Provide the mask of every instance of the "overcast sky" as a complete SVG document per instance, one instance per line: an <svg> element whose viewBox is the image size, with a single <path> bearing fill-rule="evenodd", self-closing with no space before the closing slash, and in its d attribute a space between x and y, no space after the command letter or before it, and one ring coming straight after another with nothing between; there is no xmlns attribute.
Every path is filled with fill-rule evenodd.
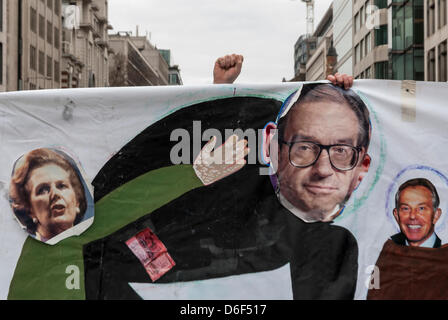
<svg viewBox="0 0 448 320"><path fill-rule="evenodd" d="M230 53L239 53L244 55L243 71L236 83L277 83L284 77L288 80L294 76L293 48L298 36L306 32L306 5L300 0L138 0L109 0L109 20L114 29L110 32L132 31L135 36L137 24L139 27L139 35L150 34L150 41L161 49L171 49L173 62L179 65L184 84L202 84L211 83L213 66L217 57ZM316 0L315 9L315 27L316 27L333 0Z"/></svg>

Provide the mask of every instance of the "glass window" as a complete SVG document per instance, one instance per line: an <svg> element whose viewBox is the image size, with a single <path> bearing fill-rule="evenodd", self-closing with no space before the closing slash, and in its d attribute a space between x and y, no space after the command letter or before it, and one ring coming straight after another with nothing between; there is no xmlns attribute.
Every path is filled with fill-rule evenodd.
<svg viewBox="0 0 448 320"><path fill-rule="evenodd" d="M435 1L433 0L428 0L427 11L427 34L428 36L432 35L435 31Z"/></svg>
<svg viewBox="0 0 448 320"><path fill-rule="evenodd" d="M360 44L360 61L363 57L364 49L364 39L361 39Z"/></svg>
<svg viewBox="0 0 448 320"><path fill-rule="evenodd" d="M388 32L387 25L381 25L379 29L375 29L375 46L383 45L388 43Z"/></svg>
<svg viewBox="0 0 448 320"><path fill-rule="evenodd" d="M44 52L40 51L39 52L39 64L38 69L39 67L39 73L42 75L44 75L45 65L45 56Z"/></svg>
<svg viewBox="0 0 448 320"><path fill-rule="evenodd" d="M33 8L31 6L30 13L30 29L34 32L36 33L37 31L37 11Z"/></svg>
<svg viewBox="0 0 448 320"><path fill-rule="evenodd" d="M60 76L60 71L59 62L58 61L54 61L54 80L57 82L59 82L60 79L59 74Z"/></svg>
<svg viewBox="0 0 448 320"><path fill-rule="evenodd" d="M360 54L360 48L359 43L355 48L355 63L359 63L361 59Z"/></svg>
<svg viewBox="0 0 448 320"><path fill-rule="evenodd" d="M412 1L409 1L405 6L404 8L405 12L405 43L404 47L407 48L413 44L413 10Z"/></svg>
<svg viewBox="0 0 448 320"><path fill-rule="evenodd" d="M392 79L397 80L404 80L404 54L398 54L392 56Z"/></svg>
<svg viewBox="0 0 448 320"><path fill-rule="evenodd" d="M59 49L59 37L60 37L59 33L59 29L55 27L54 28L54 45L56 49Z"/></svg>
<svg viewBox="0 0 448 320"><path fill-rule="evenodd" d="M386 61L382 61L384 62L379 62L375 63L374 68L375 66L375 78L378 79L387 79L388 77L388 62Z"/></svg>
<svg viewBox="0 0 448 320"><path fill-rule="evenodd" d="M358 12L355 16L354 25L354 31L356 34L357 30L359 30L359 14Z"/></svg>
<svg viewBox="0 0 448 320"><path fill-rule="evenodd" d="M404 48L404 7L396 8L393 7L393 11L392 32L393 39L392 40L392 49L395 50L403 50Z"/></svg>
<svg viewBox="0 0 448 320"><path fill-rule="evenodd" d="M429 49L427 62L428 64L428 73L427 80L430 81L435 81L435 50L434 48L430 50Z"/></svg>
<svg viewBox="0 0 448 320"><path fill-rule="evenodd" d="M408 50L405 54L405 79L408 80L413 80L414 78L413 57L413 50Z"/></svg>
<svg viewBox="0 0 448 320"><path fill-rule="evenodd" d="M370 79L371 77L371 67L368 67L365 71L365 77L366 79Z"/></svg>
<svg viewBox="0 0 448 320"><path fill-rule="evenodd" d="M375 0L375 5L380 9L387 8L387 0Z"/></svg>
<svg viewBox="0 0 448 320"><path fill-rule="evenodd" d="M36 53L37 51L35 47L31 45L30 46L30 69L35 70L36 70L37 55Z"/></svg>
<svg viewBox="0 0 448 320"><path fill-rule="evenodd" d="M41 15L39 15L39 36L43 39L45 39L45 18Z"/></svg>
<svg viewBox="0 0 448 320"><path fill-rule="evenodd" d="M361 7L360 12L359 10L360 22L360 29L364 24L364 18L365 16L364 11L364 7Z"/></svg>
<svg viewBox="0 0 448 320"><path fill-rule="evenodd" d="M366 35L365 42L365 51L366 49L365 55L367 55L371 50L371 34L370 32Z"/></svg>
<svg viewBox="0 0 448 320"><path fill-rule="evenodd" d="M49 56L47 56L47 77L52 77L52 70L53 62L51 57Z"/></svg>
<svg viewBox="0 0 448 320"><path fill-rule="evenodd" d="M52 44L53 34L53 30L52 23L48 21L47 22L47 42L50 44Z"/></svg>
<svg viewBox="0 0 448 320"><path fill-rule="evenodd" d="M438 81L446 82L448 80L447 77L447 41L443 41L439 46L438 50L438 54L439 64L438 62L439 70L439 77Z"/></svg>
<svg viewBox="0 0 448 320"><path fill-rule="evenodd" d="M423 81L424 79L424 50L422 49L414 49L414 64L415 80L419 80Z"/></svg>

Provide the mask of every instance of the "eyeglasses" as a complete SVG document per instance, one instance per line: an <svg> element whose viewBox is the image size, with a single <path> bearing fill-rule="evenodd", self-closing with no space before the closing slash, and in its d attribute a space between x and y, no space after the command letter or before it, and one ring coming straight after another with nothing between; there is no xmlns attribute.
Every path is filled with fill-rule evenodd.
<svg viewBox="0 0 448 320"><path fill-rule="evenodd" d="M305 168L314 165L320 156L323 149L327 150L332 167L338 170L345 171L352 170L357 164L360 152L362 148L344 144L324 145L308 141L298 141L288 142L281 140L280 142L289 146L289 160L292 165L298 168Z"/></svg>

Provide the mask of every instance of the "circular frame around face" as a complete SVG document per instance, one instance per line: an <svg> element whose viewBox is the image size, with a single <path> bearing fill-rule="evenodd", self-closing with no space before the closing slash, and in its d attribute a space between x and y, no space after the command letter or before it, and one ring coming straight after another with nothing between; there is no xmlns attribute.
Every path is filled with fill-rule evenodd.
<svg viewBox="0 0 448 320"><path fill-rule="evenodd" d="M29 213L25 208L24 204L17 203L17 199L13 199L13 194L17 195L18 188L13 186L13 182L11 178L10 189L10 196L9 200L14 216L22 229L35 239L50 244L54 244L66 238L74 235L78 235L85 231L93 222L94 216L94 212L93 189L84 172L81 165L70 156L68 152L64 150L52 148L39 148L30 151L20 157L14 164L12 172L12 178L13 178L17 170L24 165L26 157L32 152L41 150L49 155L53 154L58 158L66 162L71 168L76 175L80 183L84 193L85 205L85 209L82 218L78 221L72 227L65 230L48 239L43 239L36 233L31 232L30 223L32 223ZM48 163L53 163L50 159Z"/></svg>

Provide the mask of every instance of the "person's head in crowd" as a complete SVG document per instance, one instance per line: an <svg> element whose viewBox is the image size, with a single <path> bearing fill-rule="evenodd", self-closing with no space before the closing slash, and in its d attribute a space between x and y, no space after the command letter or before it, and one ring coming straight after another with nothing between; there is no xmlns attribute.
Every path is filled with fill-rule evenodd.
<svg viewBox="0 0 448 320"><path fill-rule="evenodd" d="M305 213L309 221L328 221L333 219L342 209L354 190L360 183L368 171L371 159L367 152L370 140L370 125L369 112L366 106L356 93L351 90L346 90L331 84L305 84L302 89L299 98L289 109L283 110L277 124L270 123L266 128L266 156L275 168L278 181L278 190L285 199L296 208ZM268 150L278 150L278 159L275 153ZM278 139L274 136L278 130Z"/></svg>
<svg viewBox="0 0 448 320"><path fill-rule="evenodd" d="M406 238L410 246L419 246L432 236L434 232L435 225L443 212L439 207L440 202L438 193L434 185L429 180L422 178L417 178L404 182L399 188L395 196L395 206L393 214L400 228L401 232Z"/></svg>
<svg viewBox="0 0 448 320"><path fill-rule="evenodd" d="M15 214L22 224L26 226L28 232L34 235L40 240L45 242L62 232L72 227L81 221L85 213L87 205L84 187L78 174L70 162L61 154L52 150L43 148L34 150L26 154L16 162L11 181L10 192L10 200Z"/></svg>

